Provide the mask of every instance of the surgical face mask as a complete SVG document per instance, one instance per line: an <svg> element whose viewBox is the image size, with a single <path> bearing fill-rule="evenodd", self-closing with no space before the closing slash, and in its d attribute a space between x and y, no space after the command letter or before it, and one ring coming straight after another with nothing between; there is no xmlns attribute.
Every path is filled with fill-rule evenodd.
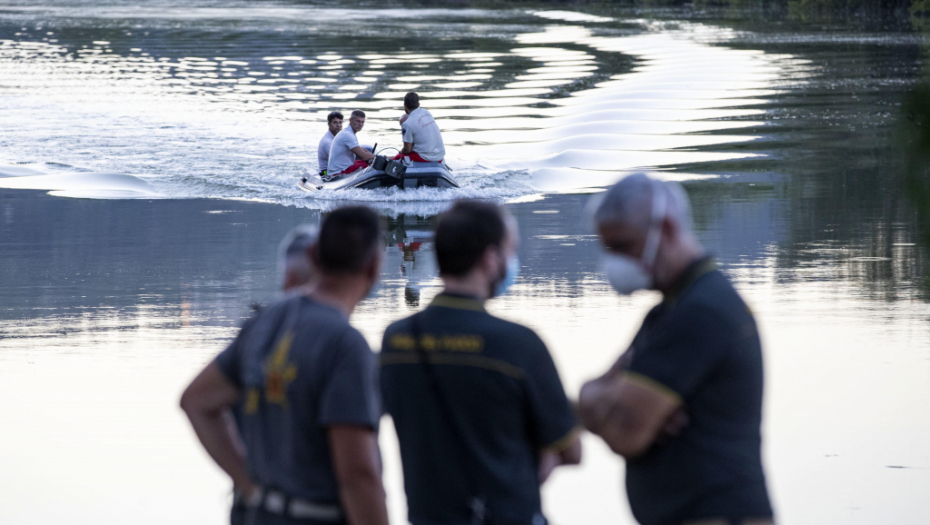
<svg viewBox="0 0 930 525"><path fill-rule="evenodd" d="M651 220L641 260L626 255L609 253L604 257L604 265L607 279L610 284L619 294L624 295L630 294L638 290L652 288L654 284L654 279L651 272L656 260L661 234L663 220L666 214L666 196L658 181L653 181L653 200Z"/></svg>
<svg viewBox="0 0 930 525"><path fill-rule="evenodd" d="M518 257L515 255L511 255L507 260L505 268L502 276L493 286L492 297L497 297L502 295L515 283L520 271L520 265Z"/></svg>

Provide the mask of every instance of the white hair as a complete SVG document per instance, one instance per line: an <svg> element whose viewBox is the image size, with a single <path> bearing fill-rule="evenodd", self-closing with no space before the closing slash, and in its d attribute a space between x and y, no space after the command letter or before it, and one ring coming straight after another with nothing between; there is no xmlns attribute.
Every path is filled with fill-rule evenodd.
<svg viewBox="0 0 930 525"><path fill-rule="evenodd" d="M291 273L296 279L302 282L308 281L313 273L313 263L309 257L308 250L317 243L319 231L317 226L303 224L294 228L284 237L279 246L278 255L278 270L279 276L282 281Z"/></svg>
<svg viewBox="0 0 930 525"><path fill-rule="evenodd" d="M656 191L664 192L666 198L665 203L666 216L676 222L684 232L692 232L692 220L690 203L687 194L680 184L652 178L643 173L637 173L625 177L608 189L606 193L599 196L594 208L593 218L596 225L622 223L639 227L644 230L648 229L652 221L653 206L656 201Z"/></svg>

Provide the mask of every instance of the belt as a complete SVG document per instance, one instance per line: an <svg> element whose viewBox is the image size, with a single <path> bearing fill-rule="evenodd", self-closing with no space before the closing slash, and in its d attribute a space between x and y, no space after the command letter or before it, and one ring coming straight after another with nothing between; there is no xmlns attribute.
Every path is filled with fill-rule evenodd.
<svg viewBox="0 0 930 525"><path fill-rule="evenodd" d="M292 497L280 491L261 488L258 492L247 498L237 493L234 498L234 505L239 505L249 508L261 507L266 511L273 514L285 516L296 519L310 519L322 521L340 522L343 518L343 513L337 505L315 503L300 498Z"/></svg>

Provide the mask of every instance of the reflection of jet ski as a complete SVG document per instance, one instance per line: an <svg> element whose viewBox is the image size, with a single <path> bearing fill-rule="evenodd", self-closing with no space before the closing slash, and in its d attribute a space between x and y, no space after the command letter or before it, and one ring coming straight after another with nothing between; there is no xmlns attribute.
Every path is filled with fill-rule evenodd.
<svg viewBox="0 0 930 525"><path fill-rule="evenodd" d="M325 189L337 190L350 188L371 189L398 187L402 189L414 189L422 187L439 188L456 188L460 187L456 180L452 177L451 170L445 163L437 162L411 162L407 163L402 160L391 160L384 156L377 155L370 166L342 176L331 181L325 181L317 175L302 178L297 187L305 191L313 192Z"/></svg>

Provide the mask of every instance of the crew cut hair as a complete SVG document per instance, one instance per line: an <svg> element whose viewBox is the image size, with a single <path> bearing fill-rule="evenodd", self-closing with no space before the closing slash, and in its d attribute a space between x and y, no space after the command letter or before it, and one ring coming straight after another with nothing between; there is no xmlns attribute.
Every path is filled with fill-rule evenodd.
<svg viewBox="0 0 930 525"><path fill-rule="evenodd" d="M466 275L475 267L489 246L502 246L506 231L504 215L500 207L491 203L475 200L459 200L452 207L438 217L435 226L435 246L440 275L457 277Z"/></svg>
<svg viewBox="0 0 930 525"><path fill-rule="evenodd" d="M341 112L337 111L332 111L327 117L327 122L330 123L335 119L344 120L343 114Z"/></svg>
<svg viewBox="0 0 930 525"><path fill-rule="evenodd" d="M404 98L404 106L412 110L419 108L420 104L419 103L419 95L415 92L408 92Z"/></svg>
<svg viewBox="0 0 930 525"><path fill-rule="evenodd" d="M357 117L366 118L366 114L361 110L353 110L350 116L350 118L355 118Z"/></svg>
<svg viewBox="0 0 930 525"><path fill-rule="evenodd" d="M383 229L380 218L372 209L362 206L347 206L335 210L322 219L316 249L316 258L321 271L328 274L360 274L377 254L380 247L380 240L383 236Z"/></svg>

